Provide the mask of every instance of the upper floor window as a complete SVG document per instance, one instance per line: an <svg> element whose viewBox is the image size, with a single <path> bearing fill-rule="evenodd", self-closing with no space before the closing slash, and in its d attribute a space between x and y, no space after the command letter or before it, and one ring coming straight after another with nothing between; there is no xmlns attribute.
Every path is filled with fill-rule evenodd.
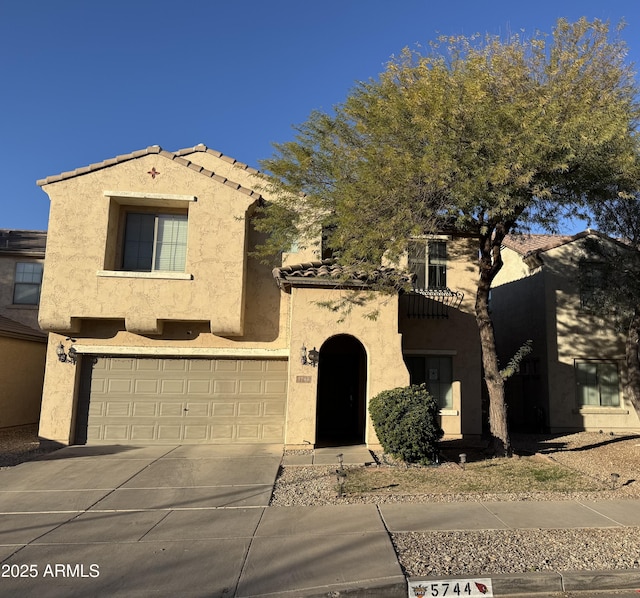
<svg viewBox="0 0 640 598"><path fill-rule="evenodd" d="M122 266L124 270L137 271L167 271L184 272L186 259L187 237L187 215L182 214L140 213L129 212L126 216Z"/></svg>
<svg viewBox="0 0 640 598"><path fill-rule="evenodd" d="M426 384L429 394L437 400L441 409L452 409L453 405L453 393L452 384L453 380L452 369L452 356L428 355L405 355L404 359L410 374L410 384Z"/></svg>
<svg viewBox="0 0 640 598"><path fill-rule="evenodd" d="M422 240L418 241L411 241L408 248L409 260L409 270L416 275L415 288L420 290L431 289L443 289L447 287L447 282L446 278L447 270L447 255L446 242L437 240Z"/></svg>
<svg viewBox="0 0 640 598"><path fill-rule="evenodd" d="M43 271L43 264L35 262L20 262L16 264L13 304L38 305L40 297L40 293Z"/></svg>
<svg viewBox="0 0 640 598"><path fill-rule="evenodd" d="M581 406L607 406L618 407L620 404L618 371L617 364L612 362L575 362L577 394L578 404Z"/></svg>
<svg viewBox="0 0 640 598"><path fill-rule="evenodd" d="M579 282L581 307L584 309L596 309L602 301L603 297L608 281L609 270L605 264L601 262L582 261L579 267Z"/></svg>

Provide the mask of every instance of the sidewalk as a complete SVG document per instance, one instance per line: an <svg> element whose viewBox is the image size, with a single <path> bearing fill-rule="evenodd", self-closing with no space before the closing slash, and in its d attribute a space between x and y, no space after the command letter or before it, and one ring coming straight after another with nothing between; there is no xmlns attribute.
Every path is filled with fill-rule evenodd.
<svg viewBox="0 0 640 598"><path fill-rule="evenodd" d="M407 584L389 537L389 532L493 529L640 526L640 500L579 503L575 501L557 502L342 505L310 507L268 507L270 492L282 458L282 447L174 447L71 447L0 473L0 594L44 598L133 596L304 597L337 596L364 597L407 597ZM640 570L609 572L543 573L492 577L494 597L534 591L543 597L562 590L640 588ZM293 457L325 461L321 450ZM365 457L344 449L345 465ZM336 448L326 451L335 463Z"/></svg>

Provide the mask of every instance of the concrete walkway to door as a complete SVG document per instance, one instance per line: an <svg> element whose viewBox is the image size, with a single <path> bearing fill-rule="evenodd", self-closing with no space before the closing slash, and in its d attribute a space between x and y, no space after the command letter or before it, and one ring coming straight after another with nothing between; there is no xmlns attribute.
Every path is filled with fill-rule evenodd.
<svg viewBox="0 0 640 598"><path fill-rule="evenodd" d="M194 596L218 597L283 596L316 596L351 588L387 594L392 589L405 593L405 581L379 510L373 505L303 508L268 507L273 486L283 455L283 447L267 445L217 446L89 446L65 448L40 459L0 472L0 595L46 598L85 596L103 597ZM336 448L327 449L326 459L335 462ZM345 463L357 457L349 453Z"/></svg>

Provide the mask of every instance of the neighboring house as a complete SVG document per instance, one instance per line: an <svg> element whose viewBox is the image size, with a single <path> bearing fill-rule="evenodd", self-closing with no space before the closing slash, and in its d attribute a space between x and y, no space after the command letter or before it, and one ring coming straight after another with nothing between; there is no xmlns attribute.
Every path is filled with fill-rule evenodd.
<svg viewBox="0 0 640 598"><path fill-rule="evenodd" d="M401 295L372 292L370 300L341 315L321 305L367 289L371 280L322 260L319 247L287 253L273 271L249 255L261 239L250 224L255 207L266 199L257 171L202 145L172 153L156 146L38 181L52 200L39 322L50 334L40 428L41 438L60 443L283 443L294 448L336 443L378 443L367 410L368 400L383 390L425 381L441 403L442 427L450 438L481 434L481 358L473 307L475 280L473 239L441 236L413 241L409 258L422 292ZM378 276L387 276L390 270L381 267Z"/></svg>
<svg viewBox="0 0 640 598"><path fill-rule="evenodd" d="M17 230L0 229L0 315L4 316L30 327L39 330L38 319L38 311L47 237L47 231Z"/></svg>
<svg viewBox="0 0 640 598"><path fill-rule="evenodd" d="M551 433L582 430L628 431L640 429L638 416L622 391L626 374L624 331L617 331L611 321L590 309L588 298L594 277L580 276L580 270L587 268L595 274L602 266L589 248L589 238L616 245L620 251L629 251L625 246L596 232L586 231L574 236L550 235L510 235L505 239L502 251L504 266L496 278L491 294L491 307L494 317L498 350L502 363L506 363L527 339L533 340L533 352L525 358L518 373L507 382L506 389L510 421L513 430L532 432L546 431Z"/></svg>
<svg viewBox="0 0 640 598"><path fill-rule="evenodd" d="M2 364L0 371L0 428L38 423L43 383L47 335L38 327L38 309L46 243L46 231L9 230L0 229L0 357Z"/></svg>

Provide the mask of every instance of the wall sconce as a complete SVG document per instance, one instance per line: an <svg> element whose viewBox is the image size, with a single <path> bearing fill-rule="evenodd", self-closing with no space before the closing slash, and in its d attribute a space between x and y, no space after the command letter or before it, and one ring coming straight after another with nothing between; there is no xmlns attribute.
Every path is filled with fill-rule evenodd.
<svg viewBox="0 0 640 598"><path fill-rule="evenodd" d="M304 365L311 365L312 367L316 367L319 361L319 353L314 346L307 354L307 349L305 345L303 345L300 350L301 364Z"/></svg>
<svg viewBox="0 0 640 598"><path fill-rule="evenodd" d="M60 342L56 350L57 357L61 363L69 363L75 365L77 361L77 353L76 349L72 345L66 353L65 348L62 342ZM75 342L76 339L74 339L67 337L67 341Z"/></svg>

